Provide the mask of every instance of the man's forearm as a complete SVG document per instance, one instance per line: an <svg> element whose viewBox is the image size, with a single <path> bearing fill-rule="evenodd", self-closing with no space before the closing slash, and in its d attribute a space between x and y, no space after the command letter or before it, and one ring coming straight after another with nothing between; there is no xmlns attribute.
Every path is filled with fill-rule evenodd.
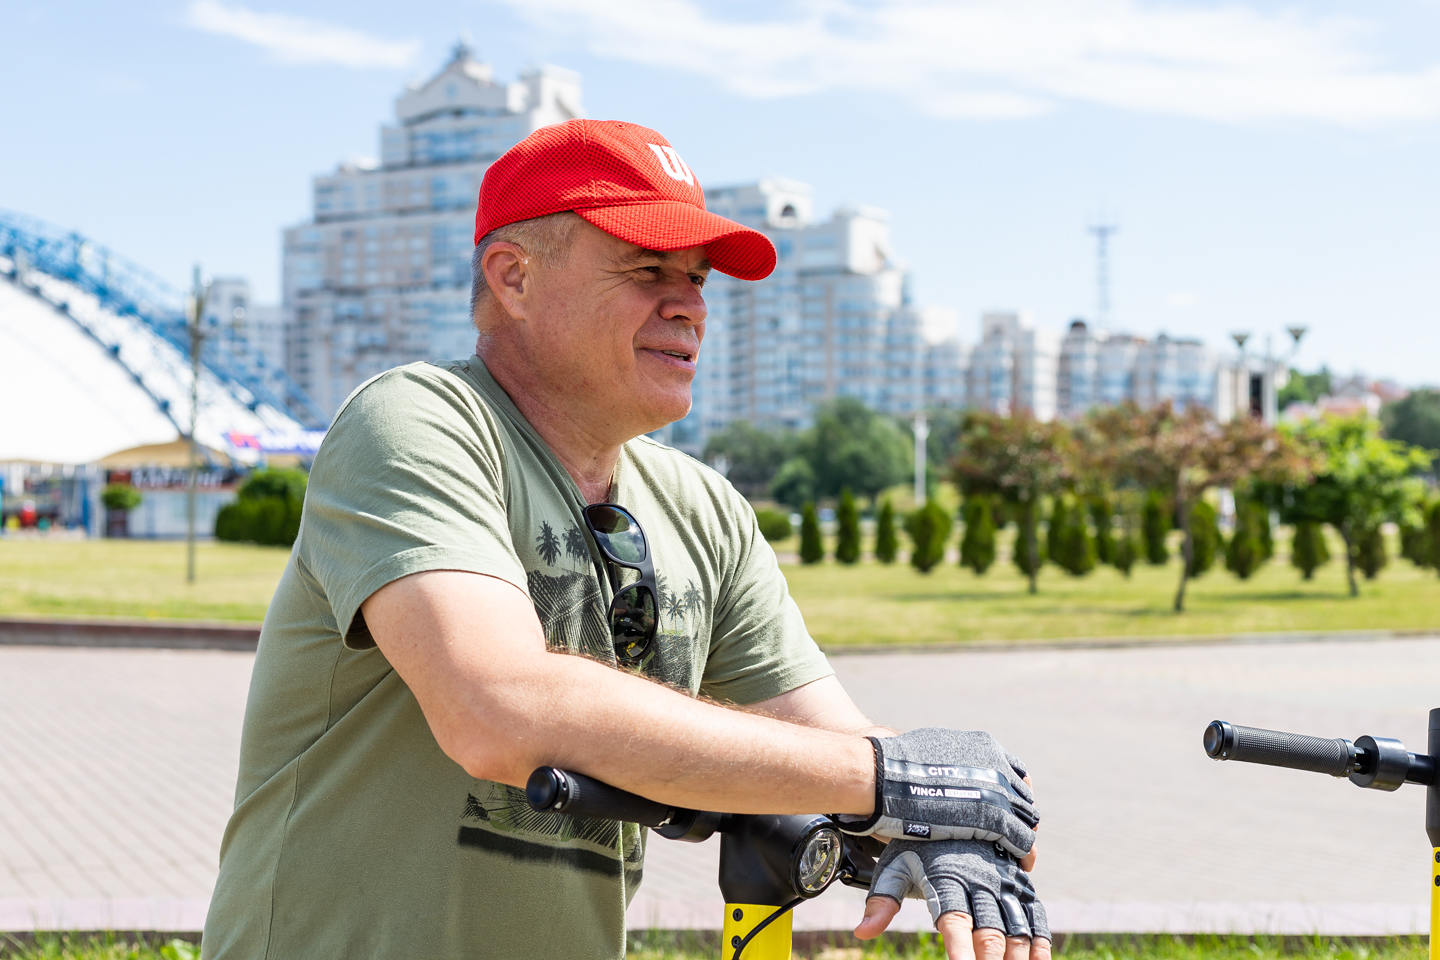
<svg viewBox="0 0 1440 960"><path fill-rule="evenodd" d="M869 814L874 806L874 765L872 748L861 734L829 731L696 700L661 685L579 657L549 654L493 693L491 729L477 732L477 738L491 739L499 731L509 731L507 750L482 749L475 775L521 785L536 766L554 763L658 801L682 806L731 812L825 812Z"/></svg>

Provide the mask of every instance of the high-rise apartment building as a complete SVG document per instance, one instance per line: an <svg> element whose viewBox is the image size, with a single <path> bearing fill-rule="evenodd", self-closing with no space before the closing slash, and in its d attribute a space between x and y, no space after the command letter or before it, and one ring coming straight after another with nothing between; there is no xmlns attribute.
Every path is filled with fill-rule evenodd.
<svg viewBox="0 0 1440 960"><path fill-rule="evenodd" d="M1051 420L1057 414L1060 346L1058 337L1050 330L1036 328L1028 316L1014 312L990 311L981 316L981 339L971 354L968 375L968 406L1004 415L1026 413L1040 420Z"/></svg>
<svg viewBox="0 0 1440 960"><path fill-rule="evenodd" d="M871 208L842 208L824 221L815 220L810 186L793 181L771 178L752 183L711 189L705 194L708 209L766 233L776 245L780 260L774 273L764 281L746 282L713 273L705 289L709 316L691 415L662 434L671 442L688 450L701 450L708 436L733 421L746 420L759 426L800 428L808 424L818 403L842 396L856 397L874 409L905 416L923 406L927 357L920 315L910 302L907 273L892 252L887 213Z"/></svg>
<svg viewBox="0 0 1440 960"><path fill-rule="evenodd" d="M394 365L419 359L464 356L472 351L475 337L469 316L470 262L478 188L489 163L537 128L581 116L579 76L549 66L523 73L515 83L499 83L462 43L435 77L402 93L395 103L395 123L380 129L380 163L348 163L313 181L313 219L284 232L283 279L287 372L330 415L347 394L367 378Z"/></svg>
<svg viewBox="0 0 1440 960"><path fill-rule="evenodd" d="M1071 419L1083 416L1089 409L1130 401L1145 407L1168 402L1178 409L1199 405L1226 416L1218 405L1220 366L1217 356L1196 338L1174 338L1162 333L1150 341L1127 334L1095 334L1083 320L1073 321L1062 342L1058 368L1058 414Z"/></svg>

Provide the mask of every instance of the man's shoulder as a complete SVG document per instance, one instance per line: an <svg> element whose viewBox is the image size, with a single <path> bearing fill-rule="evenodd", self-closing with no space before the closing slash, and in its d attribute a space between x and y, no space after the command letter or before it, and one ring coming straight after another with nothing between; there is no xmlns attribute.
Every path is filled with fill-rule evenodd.
<svg viewBox="0 0 1440 960"><path fill-rule="evenodd" d="M337 420L352 407L399 396L416 397L426 394L472 395L478 400L484 399L467 376L465 361L417 361L390 368L371 377L355 388L341 405L336 416Z"/></svg>
<svg viewBox="0 0 1440 960"><path fill-rule="evenodd" d="M631 457L641 470L658 478L668 478L687 485L698 485L714 496L728 500L739 495L727 479L713 468L691 455L648 436L643 435L630 441L626 446Z"/></svg>

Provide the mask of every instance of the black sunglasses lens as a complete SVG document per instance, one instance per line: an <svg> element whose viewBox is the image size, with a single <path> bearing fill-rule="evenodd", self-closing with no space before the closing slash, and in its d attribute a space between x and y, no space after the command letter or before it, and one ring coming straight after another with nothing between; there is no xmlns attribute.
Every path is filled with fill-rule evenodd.
<svg viewBox="0 0 1440 960"><path fill-rule="evenodd" d="M658 627L656 598L649 587L637 582L617 593L610 607L610 624L617 657L621 662L632 663L640 659L648 649Z"/></svg>
<svg viewBox="0 0 1440 960"><path fill-rule="evenodd" d="M585 515L598 546L617 562L631 564L643 561L647 553L646 541L639 525L625 510L608 504L590 505L585 510Z"/></svg>

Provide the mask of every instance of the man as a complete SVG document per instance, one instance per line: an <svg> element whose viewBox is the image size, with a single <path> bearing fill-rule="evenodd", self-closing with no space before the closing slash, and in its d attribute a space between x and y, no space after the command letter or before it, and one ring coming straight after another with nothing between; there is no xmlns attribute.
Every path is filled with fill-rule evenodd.
<svg viewBox="0 0 1440 960"><path fill-rule="evenodd" d="M711 268L754 280L772 271L776 253L765 236L707 212L692 170L657 132L628 124L579 120L539 130L491 165L480 192L474 261L477 355L465 362L403 366L365 384L344 403L313 465L299 537L263 627L245 721L235 812L227 829L203 945L208 958L623 956L625 907L640 877L643 845L637 826L532 812L519 788L537 765L557 764L669 804L737 812L838 812L852 831L935 839L893 841L858 935L878 935L907 894L927 896L954 956L971 956L970 914L982 957L1048 956L1043 914L1013 856L1033 855L1033 811L1022 768L983 735L926 730L895 737L869 723L841 688L807 632L750 508L718 474L642 435L686 415L706 317L702 288Z"/></svg>

